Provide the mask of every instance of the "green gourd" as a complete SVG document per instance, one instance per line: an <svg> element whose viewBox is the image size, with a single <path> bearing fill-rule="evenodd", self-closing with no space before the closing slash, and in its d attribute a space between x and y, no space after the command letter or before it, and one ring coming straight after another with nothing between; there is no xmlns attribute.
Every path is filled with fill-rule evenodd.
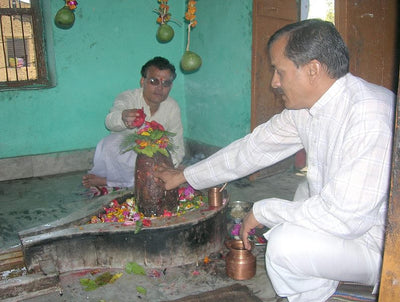
<svg viewBox="0 0 400 302"><path fill-rule="evenodd" d="M64 29L68 29L72 27L74 23L75 19L75 16L73 11L68 8L70 7L66 6L62 7L57 13L55 17L55 23L57 27Z"/></svg>

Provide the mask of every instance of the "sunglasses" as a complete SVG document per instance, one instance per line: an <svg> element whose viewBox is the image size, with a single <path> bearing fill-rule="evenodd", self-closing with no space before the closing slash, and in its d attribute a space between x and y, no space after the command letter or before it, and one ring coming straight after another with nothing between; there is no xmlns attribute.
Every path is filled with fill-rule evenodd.
<svg viewBox="0 0 400 302"><path fill-rule="evenodd" d="M156 78L154 78L153 77L148 79L149 83L153 86L157 86L161 84L163 88L164 87L171 87L173 81L169 80L165 80Z"/></svg>

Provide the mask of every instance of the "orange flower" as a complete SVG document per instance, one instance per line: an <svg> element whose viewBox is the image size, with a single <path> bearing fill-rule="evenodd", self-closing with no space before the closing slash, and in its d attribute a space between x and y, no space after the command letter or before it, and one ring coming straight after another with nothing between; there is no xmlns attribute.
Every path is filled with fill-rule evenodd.
<svg viewBox="0 0 400 302"><path fill-rule="evenodd" d="M187 6L187 10L185 14L185 18L188 22L189 20L189 25L190 27L194 27L197 25L197 21L195 20L196 16L195 14L196 12L196 1L194 0L189 0Z"/></svg>
<svg viewBox="0 0 400 302"><path fill-rule="evenodd" d="M194 20L196 16L191 14L187 12L185 14L185 19L189 21L193 21Z"/></svg>
<svg viewBox="0 0 400 302"><path fill-rule="evenodd" d="M158 0L158 1L160 4L158 10L154 10L159 16L156 21L156 22L160 24L164 24L170 20L171 16L170 12L169 14L169 9L168 0Z"/></svg>

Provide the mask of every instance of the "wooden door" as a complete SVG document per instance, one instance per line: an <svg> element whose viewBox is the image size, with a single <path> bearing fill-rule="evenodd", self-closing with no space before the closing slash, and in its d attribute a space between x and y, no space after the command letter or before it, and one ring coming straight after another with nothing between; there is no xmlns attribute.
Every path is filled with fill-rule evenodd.
<svg viewBox="0 0 400 302"><path fill-rule="evenodd" d="M365 79L370 82L380 85L400 94L399 63L399 50L400 38L398 29L400 24L399 17L400 3L396 0L365 0L361 1L351 0L336 0L335 5L335 24L349 48L350 58L350 72ZM389 302L400 301L400 186L400 109L398 96L396 109L397 115L395 122L395 128L393 148L391 186L389 201L383 264L379 294L379 302Z"/></svg>
<svg viewBox="0 0 400 302"><path fill-rule="evenodd" d="M253 0L253 17L252 76L252 87L251 128L252 130L257 126L267 121L274 115L281 112L284 108L283 104L277 96L273 92L270 85L272 78L272 73L266 47L268 41L272 34L285 25L299 20L299 9L295 0Z"/></svg>
<svg viewBox="0 0 400 302"><path fill-rule="evenodd" d="M383 263L379 295L379 302L392 302L400 300L400 254L399 250L400 244L400 166L400 133L399 129L400 125L400 109L399 105L400 99L400 89L398 93L396 110L397 114L395 122L395 128L393 148L392 164L391 187L389 199L388 213ZM400 87L400 78L398 81Z"/></svg>
<svg viewBox="0 0 400 302"><path fill-rule="evenodd" d="M398 27L400 23L398 17L399 6L398 0L365 0L361 1L353 0L335 0L335 25L345 41L349 49L350 57L350 72L371 82L385 87L397 93L398 76L399 56L398 50L399 40Z"/></svg>
<svg viewBox="0 0 400 302"><path fill-rule="evenodd" d="M253 7L252 67L251 101L251 131L257 126L267 121L274 115L281 112L284 107L279 97L274 94L271 88L272 73L266 47L268 41L274 32L285 25L299 20L300 10L296 0L253 0ZM271 175L286 169L295 162L292 157L271 167L269 167L250 176L250 180Z"/></svg>

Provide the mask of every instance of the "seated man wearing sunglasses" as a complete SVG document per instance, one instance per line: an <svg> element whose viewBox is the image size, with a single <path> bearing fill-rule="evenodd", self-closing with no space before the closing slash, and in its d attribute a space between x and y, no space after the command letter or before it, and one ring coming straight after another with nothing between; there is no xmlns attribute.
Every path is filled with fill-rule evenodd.
<svg viewBox="0 0 400 302"><path fill-rule="evenodd" d="M87 175L83 175L82 183L86 188L103 186L110 187L134 187L134 169L136 158L136 154L133 150L122 154L120 145L124 136L137 130L133 122L138 114L138 109L143 109L146 116L146 121L156 121L164 126L165 130L177 134L172 138L175 149L171 155L174 165L178 167L184 156L183 130L179 105L169 95L173 82L176 77L175 67L167 59L160 57L155 57L142 66L141 73L140 88L123 92L117 96L111 109L105 120L106 126L112 133L98 143L94 157L94 165Z"/></svg>

